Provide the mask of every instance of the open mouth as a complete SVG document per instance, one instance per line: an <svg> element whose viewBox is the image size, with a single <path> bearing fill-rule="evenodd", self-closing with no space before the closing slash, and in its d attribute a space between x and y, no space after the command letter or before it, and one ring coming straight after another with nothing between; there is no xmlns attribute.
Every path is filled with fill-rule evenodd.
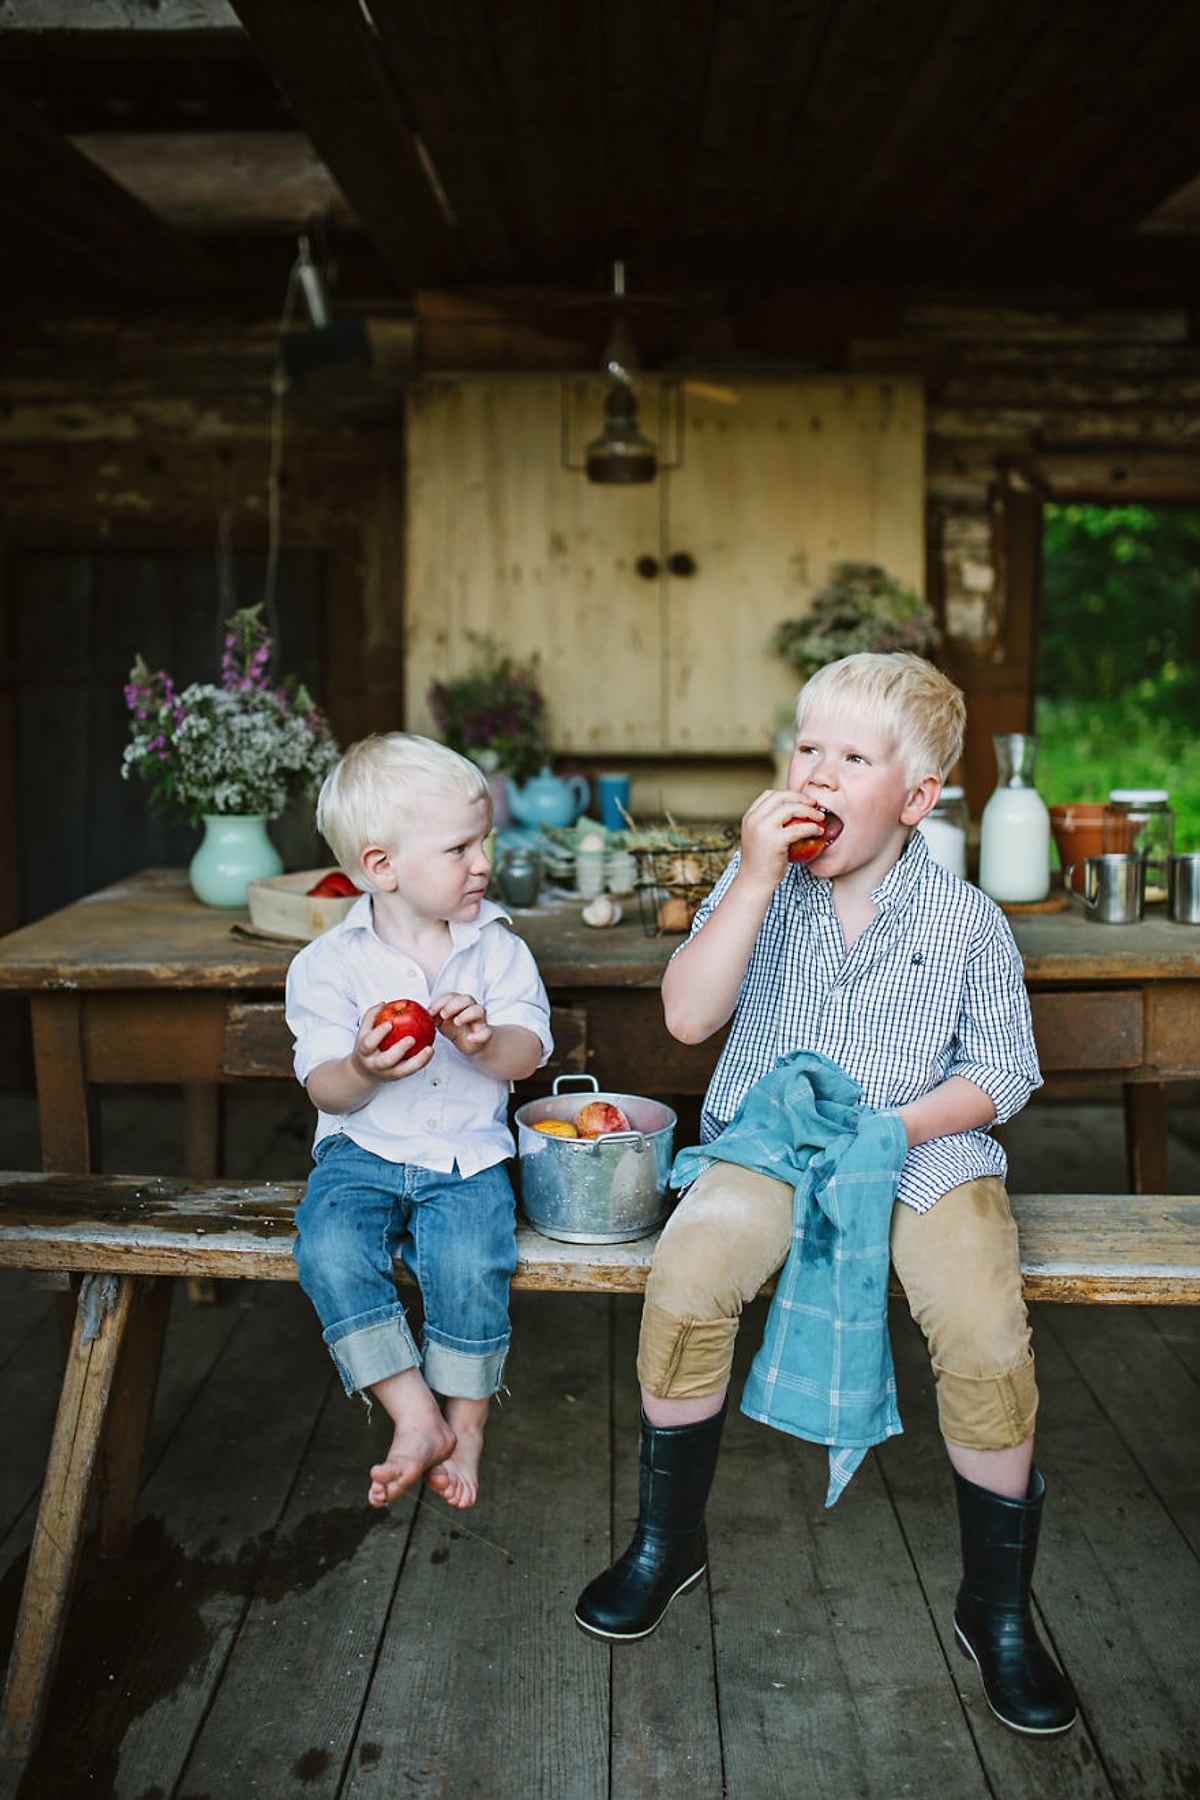
<svg viewBox="0 0 1200 1800"><path fill-rule="evenodd" d="M826 848L838 840L844 828L844 823L840 817L832 812L826 811L824 818L822 849Z"/></svg>

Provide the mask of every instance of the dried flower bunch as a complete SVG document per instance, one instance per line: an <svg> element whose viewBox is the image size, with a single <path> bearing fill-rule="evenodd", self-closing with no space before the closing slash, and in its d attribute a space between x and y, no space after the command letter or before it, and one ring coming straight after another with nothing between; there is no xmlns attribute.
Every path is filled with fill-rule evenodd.
<svg viewBox="0 0 1200 1800"><path fill-rule="evenodd" d="M340 753L326 721L303 684L290 677L274 685L268 675L272 642L256 606L239 610L226 623L220 686L196 683L177 693L171 677L164 670L151 671L139 654L123 693L131 715L130 738L122 759L122 777L138 776L149 786L153 810L179 814L195 825L205 816L256 815L277 819L295 795L314 796Z"/></svg>
<svg viewBox="0 0 1200 1800"><path fill-rule="evenodd" d="M545 702L540 688L538 656L522 664L500 651L490 636L467 633L479 656L475 665L461 676L432 683L426 697L440 736L450 747L473 760L488 774L503 772L522 784L550 761Z"/></svg>
<svg viewBox="0 0 1200 1800"><path fill-rule="evenodd" d="M928 656L941 640L933 612L921 596L907 588L877 565L847 560L834 565L830 582L815 595L811 611L803 618L782 621L772 637L772 648L805 678L828 663L855 652L908 651Z"/></svg>

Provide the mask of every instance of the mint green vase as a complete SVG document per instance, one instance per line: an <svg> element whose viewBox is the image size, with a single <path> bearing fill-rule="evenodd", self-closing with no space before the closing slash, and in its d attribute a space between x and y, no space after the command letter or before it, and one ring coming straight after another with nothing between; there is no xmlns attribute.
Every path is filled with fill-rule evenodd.
<svg viewBox="0 0 1200 1800"><path fill-rule="evenodd" d="M247 904L247 885L249 881L277 876L283 872L283 862L268 834L266 815L204 815L204 836L188 867L191 889L202 903L216 907L241 907Z"/></svg>

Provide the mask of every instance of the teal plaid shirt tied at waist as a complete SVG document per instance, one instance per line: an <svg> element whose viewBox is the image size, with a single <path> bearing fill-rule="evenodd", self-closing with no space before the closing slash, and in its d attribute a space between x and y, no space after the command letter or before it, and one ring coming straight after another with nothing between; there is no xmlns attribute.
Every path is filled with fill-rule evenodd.
<svg viewBox="0 0 1200 1800"><path fill-rule="evenodd" d="M729 1125L706 1145L684 1148L674 1160L670 1185L684 1188L715 1161L729 1161L794 1186L793 1242L771 1300L763 1343L755 1358L740 1402L745 1415L831 1449L826 1506L833 1506L871 1446L901 1432L887 1323L890 1217L908 1141L898 1114L862 1107L860 1088L835 1064L820 1054L799 1050L783 1058L751 1087Z"/></svg>

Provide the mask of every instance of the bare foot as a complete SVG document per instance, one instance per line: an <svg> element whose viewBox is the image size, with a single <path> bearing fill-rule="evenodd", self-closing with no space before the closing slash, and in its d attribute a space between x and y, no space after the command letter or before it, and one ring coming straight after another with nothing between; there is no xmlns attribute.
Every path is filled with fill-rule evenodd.
<svg viewBox="0 0 1200 1800"><path fill-rule="evenodd" d="M451 1506L462 1510L474 1506L478 1496L479 1472L488 1407L488 1401L449 1398L446 1402L446 1419L456 1438L454 1451L435 1466L428 1469L425 1476L426 1484Z"/></svg>
<svg viewBox="0 0 1200 1800"><path fill-rule="evenodd" d="M442 1413L419 1372L414 1367L375 1385L372 1390L394 1422L394 1437L385 1459L370 1469L369 1505L384 1507L417 1482L427 1471L444 1464L455 1448L455 1432Z"/></svg>

